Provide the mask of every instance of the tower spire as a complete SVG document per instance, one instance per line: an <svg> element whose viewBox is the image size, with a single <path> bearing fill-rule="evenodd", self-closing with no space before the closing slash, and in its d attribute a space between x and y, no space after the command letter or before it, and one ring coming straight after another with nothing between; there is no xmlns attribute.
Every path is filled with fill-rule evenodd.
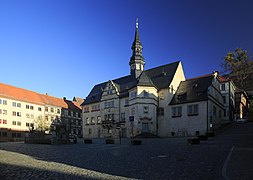
<svg viewBox="0 0 253 180"><path fill-rule="evenodd" d="M133 41L131 49L132 49L132 56L131 56L129 64L131 69L131 75L134 75L136 79L137 78L138 78L141 73L144 69L145 61L143 56L142 55L142 51L143 49L142 44L140 40L138 29L139 29L139 25L138 18L136 20L136 25L134 41Z"/></svg>

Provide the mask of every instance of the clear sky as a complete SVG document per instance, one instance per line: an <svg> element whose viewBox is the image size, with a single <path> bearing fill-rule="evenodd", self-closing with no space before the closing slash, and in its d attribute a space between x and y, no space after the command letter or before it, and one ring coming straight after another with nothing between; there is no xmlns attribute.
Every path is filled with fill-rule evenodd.
<svg viewBox="0 0 253 180"><path fill-rule="evenodd" d="M0 82L42 93L48 93L53 96L71 99L75 96L85 98L94 85L106 81L130 74L129 61L131 54L131 47L134 37L136 17L139 17L139 32L143 48L143 55L146 62L145 69L151 68L180 60L182 61L186 77L188 78L210 73L216 70L221 70L220 65L223 60L223 56L229 51L233 51L236 47L241 47L253 53L253 0L247 0L29 0L0 0Z"/></svg>

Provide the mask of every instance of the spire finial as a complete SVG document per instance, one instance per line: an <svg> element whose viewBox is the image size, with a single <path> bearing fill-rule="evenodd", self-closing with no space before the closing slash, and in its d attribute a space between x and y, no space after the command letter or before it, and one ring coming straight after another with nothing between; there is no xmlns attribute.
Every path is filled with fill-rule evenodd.
<svg viewBox="0 0 253 180"><path fill-rule="evenodd" d="M138 30L138 18L136 18L136 27Z"/></svg>

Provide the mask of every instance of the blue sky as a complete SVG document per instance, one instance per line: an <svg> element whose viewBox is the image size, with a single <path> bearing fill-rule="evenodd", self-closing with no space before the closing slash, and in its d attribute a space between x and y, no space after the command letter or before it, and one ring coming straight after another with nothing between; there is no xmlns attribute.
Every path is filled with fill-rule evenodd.
<svg viewBox="0 0 253 180"><path fill-rule="evenodd" d="M42 93L48 93L53 96L71 99L76 96L85 98L94 85L129 74L130 70L128 63L131 55L131 46L134 36L136 18L139 17L139 33L144 48L143 53L146 62L145 69L151 68L179 60L182 61L185 72L187 78L210 73L215 70L221 70L220 66L226 53L240 47L253 52L253 1L249 0L147 0L48 0L0 0L0 82Z"/></svg>

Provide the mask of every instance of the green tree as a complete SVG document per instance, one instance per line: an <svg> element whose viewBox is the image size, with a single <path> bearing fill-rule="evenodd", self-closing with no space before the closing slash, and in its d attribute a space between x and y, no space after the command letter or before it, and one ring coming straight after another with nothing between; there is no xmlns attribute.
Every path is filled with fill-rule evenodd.
<svg viewBox="0 0 253 180"><path fill-rule="evenodd" d="M228 52L227 54L224 58L225 63L222 63L222 67L224 71L223 73L227 74L234 82L238 88L245 90L246 90L252 86L253 70L253 61L249 54L247 50L243 50L242 48L235 48L237 49L233 52Z"/></svg>

